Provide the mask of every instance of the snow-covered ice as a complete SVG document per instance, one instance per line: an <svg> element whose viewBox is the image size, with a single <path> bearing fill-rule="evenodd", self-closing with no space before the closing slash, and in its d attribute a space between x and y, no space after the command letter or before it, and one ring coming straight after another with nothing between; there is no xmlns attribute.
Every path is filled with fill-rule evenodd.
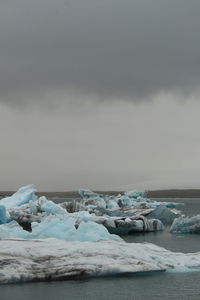
<svg viewBox="0 0 200 300"><path fill-rule="evenodd" d="M88 242L67 242L55 239L27 240L18 240L0 240L0 263L1 267L0 276L0 284L4 283L50 280L54 280L85 276L98 276L140 272L159 271L164 271L185 272L189 271L200 270L200 252L191 254L175 253L152 244L129 243L112 241Z"/></svg>

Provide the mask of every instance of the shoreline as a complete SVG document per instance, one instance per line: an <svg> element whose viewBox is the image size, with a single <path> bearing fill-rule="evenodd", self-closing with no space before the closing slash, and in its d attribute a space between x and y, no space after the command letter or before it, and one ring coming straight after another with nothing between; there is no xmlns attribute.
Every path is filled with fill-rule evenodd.
<svg viewBox="0 0 200 300"><path fill-rule="evenodd" d="M164 189L162 190L152 190L146 191L146 197L149 198L200 198L200 189ZM51 198L55 197L64 198L79 198L79 195L77 191L64 191L62 192L37 192L36 194L39 196L45 196ZM121 193L123 195L124 191L95 191L93 192L110 195L114 195L116 196ZM16 191L0 191L0 197L4 197L12 195Z"/></svg>

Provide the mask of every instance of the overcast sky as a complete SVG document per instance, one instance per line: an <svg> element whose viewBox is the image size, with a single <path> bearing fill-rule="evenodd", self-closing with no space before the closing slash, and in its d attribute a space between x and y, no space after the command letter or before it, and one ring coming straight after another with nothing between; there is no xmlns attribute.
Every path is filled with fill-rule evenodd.
<svg viewBox="0 0 200 300"><path fill-rule="evenodd" d="M200 85L200 17L200 1L196 0L67 0L0 0L0 159L1 163L0 190L15 189L29 183L34 183L39 190L73 190L83 187L94 189L130 189L179 188L200 187Z"/></svg>

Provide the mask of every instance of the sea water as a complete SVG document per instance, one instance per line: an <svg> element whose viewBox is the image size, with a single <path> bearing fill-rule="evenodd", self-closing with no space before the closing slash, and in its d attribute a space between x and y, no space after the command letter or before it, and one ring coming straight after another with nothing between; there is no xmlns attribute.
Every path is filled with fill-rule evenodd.
<svg viewBox="0 0 200 300"><path fill-rule="evenodd" d="M199 282L200 276L200 272L178 273L156 272L154 273L129 275L110 277L96 278L50 282L29 283L4 285L0 286L0 300L62 300L66 299L73 300L79 299L88 300L98 300L102 299L109 300L137 299L141 300L146 299L150 300L161 299L172 299L195 300L200 299L200 286ZM200 251L200 235L195 234L177 235L169 233L169 229L167 227L164 232L128 235L123 237L127 242L150 242L166 248L173 251L180 252L195 252ZM180 208L187 216L195 215L200 213L200 199L173 199L171 201L184 202L185 206ZM171 199L155 199L158 200L168 201Z"/></svg>

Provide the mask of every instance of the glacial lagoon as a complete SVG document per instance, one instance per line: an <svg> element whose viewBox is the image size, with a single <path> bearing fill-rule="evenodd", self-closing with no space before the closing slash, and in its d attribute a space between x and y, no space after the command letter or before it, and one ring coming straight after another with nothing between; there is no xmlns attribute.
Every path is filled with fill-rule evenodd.
<svg viewBox="0 0 200 300"><path fill-rule="evenodd" d="M147 273L127 274L112 276L105 276L98 278L87 278L72 280L45 282L18 283L3 285L0 286L0 299L5 300L44 299L44 295L48 300L75 299L144 299L148 297L148 299L199 299L200 295L199 281L200 271L192 272L155 272ZM151 243L165 248L174 252L191 253L200 251L200 234L175 234L169 232L169 227L166 227L164 231L160 232L138 233L120 236L128 243ZM159 201L185 202L185 205L181 207L181 211L186 215L191 216L196 215L200 210L200 199L155 199ZM64 201L61 197L58 202Z"/></svg>

